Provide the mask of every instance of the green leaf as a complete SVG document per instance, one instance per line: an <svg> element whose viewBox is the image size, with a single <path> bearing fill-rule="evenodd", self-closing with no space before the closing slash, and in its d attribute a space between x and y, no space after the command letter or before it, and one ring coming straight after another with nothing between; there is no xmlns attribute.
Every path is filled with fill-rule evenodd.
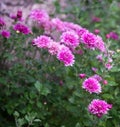
<svg viewBox="0 0 120 127"><path fill-rule="evenodd" d="M46 122L45 127L49 127L48 122L47 124Z"/></svg>
<svg viewBox="0 0 120 127"><path fill-rule="evenodd" d="M35 119L34 122L41 122L41 120L39 119Z"/></svg>
<svg viewBox="0 0 120 127"><path fill-rule="evenodd" d="M36 81L35 85L34 83L36 89L37 89L39 93L42 89L42 84L38 81Z"/></svg>
<svg viewBox="0 0 120 127"><path fill-rule="evenodd" d="M19 117L19 112L15 111L14 114L15 117Z"/></svg>
<svg viewBox="0 0 120 127"><path fill-rule="evenodd" d="M80 124L78 122L75 127L80 127Z"/></svg>

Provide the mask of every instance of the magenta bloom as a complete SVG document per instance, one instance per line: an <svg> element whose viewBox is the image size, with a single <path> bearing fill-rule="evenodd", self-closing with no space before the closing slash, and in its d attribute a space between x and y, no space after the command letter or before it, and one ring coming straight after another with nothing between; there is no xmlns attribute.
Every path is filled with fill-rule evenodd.
<svg viewBox="0 0 120 127"><path fill-rule="evenodd" d="M101 86L98 81L98 80L92 77L90 77L84 81L82 85L82 88L89 92L90 94L93 93L97 93L97 94L101 93Z"/></svg>
<svg viewBox="0 0 120 127"><path fill-rule="evenodd" d="M19 10L17 12L17 18L20 19L22 18L22 12L23 11Z"/></svg>
<svg viewBox="0 0 120 127"><path fill-rule="evenodd" d="M114 40L118 40L119 38L118 34L114 32L110 32L109 34L111 39L112 38Z"/></svg>
<svg viewBox="0 0 120 127"><path fill-rule="evenodd" d="M42 35L38 37L33 40L34 43L32 44L35 45L40 48L48 48L48 47L52 41L53 40L49 37L44 35Z"/></svg>
<svg viewBox="0 0 120 127"><path fill-rule="evenodd" d="M105 67L109 70L113 67L111 63L107 63L106 62Z"/></svg>
<svg viewBox="0 0 120 127"><path fill-rule="evenodd" d="M92 71L96 73L98 69L94 67L92 67Z"/></svg>
<svg viewBox="0 0 120 127"><path fill-rule="evenodd" d="M74 56L69 48L65 46L61 46L61 48L58 53L57 56L58 60L62 61L63 62L65 66L72 66L73 65L75 60L74 61Z"/></svg>
<svg viewBox="0 0 120 127"><path fill-rule="evenodd" d="M91 77L94 78L99 82L102 81L102 77L97 74L96 74Z"/></svg>
<svg viewBox="0 0 120 127"><path fill-rule="evenodd" d="M57 42L51 42L48 47L48 50L51 55L56 55L58 53L60 46L61 45Z"/></svg>
<svg viewBox="0 0 120 127"><path fill-rule="evenodd" d="M101 19L99 17L93 16L92 19L93 22L101 22Z"/></svg>
<svg viewBox="0 0 120 127"><path fill-rule="evenodd" d="M91 49L95 49L96 43L96 35L92 34L94 33L87 32L83 34L81 38L82 42L85 44L86 44L87 47Z"/></svg>
<svg viewBox="0 0 120 127"><path fill-rule="evenodd" d="M1 35L5 38L9 38L10 36L10 32L6 30L3 30L1 33Z"/></svg>
<svg viewBox="0 0 120 127"><path fill-rule="evenodd" d="M106 38L109 39L110 39L110 34L106 34Z"/></svg>
<svg viewBox="0 0 120 127"><path fill-rule="evenodd" d="M72 30L76 31L82 28L81 27L81 26L77 24L75 24L71 22L64 22L64 26L66 31Z"/></svg>
<svg viewBox="0 0 120 127"><path fill-rule="evenodd" d="M96 58L99 62L103 62L103 59L102 54L100 54L96 56Z"/></svg>
<svg viewBox="0 0 120 127"><path fill-rule="evenodd" d="M104 43L101 37L97 35L96 38L96 43L95 47L101 51L101 52L105 52L106 50L105 44Z"/></svg>
<svg viewBox="0 0 120 127"><path fill-rule="evenodd" d="M63 34L61 36L61 42L62 42L68 46L75 47L77 47L79 44L79 36L73 31L66 31L68 32L63 32Z"/></svg>
<svg viewBox="0 0 120 127"><path fill-rule="evenodd" d="M30 18L31 18L35 21L36 21L41 24L42 22L42 24L48 21L49 21L49 16L45 10L34 9L36 10L32 10L30 14Z"/></svg>
<svg viewBox="0 0 120 127"><path fill-rule="evenodd" d="M112 104L108 104L106 101L97 99L96 99L92 100L92 101L88 106L88 110L91 114L95 115L100 118L105 114L107 114L110 109L112 108Z"/></svg>
<svg viewBox="0 0 120 127"><path fill-rule="evenodd" d="M82 79L86 77L86 74L82 73L83 74L79 74L79 77Z"/></svg>
<svg viewBox="0 0 120 127"><path fill-rule="evenodd" d="M100 32L100 30L99 29L95 29L94 32L95 34L99 34Z"/></svg>
<svg viewBox="0 0 120 127"><path fill-rule="evenodd" d="M103 80L103 84L106 85L108 84L108 81L107 80Z"/></svg>
<svg viewBox="0 0 120 127"><path fill-rule="evenodd" d="M79 36L80 37L84 34L90 32L86 29L84 28L80 28L76 30L76 32Z"/></svg>
<svg viewBox="0 0 120 127"><path fill-rule="evenodd" d="M21 32L19 33L27 34L31 33L31 30L26 26L20 23L16 23L18 24L14 25L13 29L16 31Z"/></svg>
<svg viewBox="0 0 120 127"><path fill-rule="evenodd" d="M52 27L58 30L59 31L65 31L65 26L63 21L58 18L53 18L51 21Z"/></svg>
<svg viewBox="0 0 120 127"><path fill-rule="evenodd" d="M1 16L0 18L0 27L3 27L5 24L6 26L6 24L3 18Z"/></svg>

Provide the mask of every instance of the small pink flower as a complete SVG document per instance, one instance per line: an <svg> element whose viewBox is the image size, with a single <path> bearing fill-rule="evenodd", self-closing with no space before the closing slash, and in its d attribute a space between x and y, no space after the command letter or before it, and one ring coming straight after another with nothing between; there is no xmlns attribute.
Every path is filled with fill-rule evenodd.
<svg viewBox="0 0 120 127"><path fill-rule="evenodd" d="M3 30L1 33L1 35L5 38L9 38L10 36L10 32L6 30Z"/></svg>
<svg viewBox="0 0 120 127"><path fill-rule="evenodd" d="M17 31L26 35L26 34L30 34L31 32L31 30L26 26L20 23L18 23L14 25L13 28L16 32Z"/></svg>
<svg viewBox="0 0 120 127"><path fill-rule="evenodd" d="M109 34L111 39L112 38L114 40L118 40L119 38L118 34L114 32L110 32Z"/></svg>
<svg viewBox="0 0 120 127"><path fill-rule="evenodd" d="M59 60L63 62L65 66L72 66L73 65L75 60L73 59L75 58L71 51L68 47L64 46L61 46L61 47L58 53L57 54L58 61Z"/></svg>
<svg viewBox="0 0 120 127"><path fill-rule="evenodd" d="M19 10L17 12L17 19L20 20L22 19L22 12L23 11Z"/></svg>
<svg viewBox="0 0 120 127"><path fill-rule="evenodd" d="M105 44L104 43L101 37L97 35L96 38L96 43L95 47L101 51L101 52L105 52L106 50Z"/></svg>
<svg viewBox="0 0 120 127"><path fill-rule="evenodd" d="M53 18L51 21L52 27L58 30L59 31L65 31L65 29L64 22L58 18Z"/></svg>
<svg viewBox="0 0 120 127"><path fill-rule="evenodd" d="M94 16L92 18L93 23L94 22L101 22L101 18Z"/></svg>
<svg viewBox="0 0 120 127"><path fill-rule="evenodd" d="M108 81L107 80L103 80L103 84L106 85L108 84Z"/></svg>
<svg viewBox="0 0 120 127"><path fill-rule="evenodd" d="M45 22L49 21L49 16L45 10L35 9L36 10L32 10L30 14L30 18L31 18L35 21L36 21L41 24L41 23L45 23Z"/></svg>
<svg viewBox="0 0 120 127"><path fill-rule="evenodd" d="M106 63L105 66L109 71L113 66L112 67L111 63Z"/></svg>
<svg viewBox="0 0 120 127"><path fill-rule="evenodd" d="M84 34L90 32L86 29L81 27L82 28L77 29L76 32L79 36L79 37L83 37L81 36L84 35Z"/></svg>
<svg viewBox="0 0 120 127"><path fill-rule="evenodd" d="M77 30L81 29L81 26L77 24L75 24L71 22L64 22L64 26L66 31L73 30L76 32Z"/></svg>
<svg viewBox="0 0 120 127"><path fill-rule="evenodd" d="M88 106L88 110L91 114L95 115L99 118L101 118L105 113L106 115L111 108L112 108L112 104L108 104L106 101L97 99L93 99L92 101Z"/></svg>
<svg viewBox="0 0 120 127"><path fill-rule="evenodd" d="M50 44L53 40L49 37L44 35L42 35L38 37L33 40L34 45L35 45L40 48L48 48Z"/></svg>
<svg viewBox="0 0 120 127"><path fill-rule="evenodd" d="M94 67L92 67L92 71L96 73L98 69Z"/></svg>
<svg viewBox="0 0 120 127"><path fill-rule="evenodd" d="M1 16L0 19L0 27L2 27L6 25L6 24L3 18Z"/></svg>
<svg viewBox="0 0 120 127"><path fill-rule="evenodd" d="M97 54L96 59L100 61L98 62L103 62L103 58L101 53L100 55L98 55Z"/></svg>
<svg viewBox="0 0 120 127"><path fill-rule="evenodd" d="M86 74L82 73L83 74L79 74L79 77L82 79L86 77Z"/></svg>
<svg viewBox="0 0 120 127"><path fill-rule="evenodd" d="M106 38L109 39L110 39L110 34L106 34Z"/></svg>
<svg viewBox="0 0 120 127"><path fill-rule="evenodd" d="M88 33L84 33L81 38L83 43L86 44L87 47L91 49L95 49L96 43L96 35L92 34L94 33L86 32Z"/></svg>
<svg viewBox="0 0 120 127"><path fill-rule="evenodd" d="M96 74L91 77L94 78L99 82L102 81L102 77L97 74Z"/></svg>
<svg viewBox="0 0 120 127"><path fill-rule="evenodd" d="M61 36L61 42L62 42L68 46L75 47L77 47L79 44L79 36L73 31L66 31L68 32L63 32L63 34Z"/></svg>
<svg viewBox="0 0 120 127"><path fill-rule="evenodd" d="M101 93L101 86L98 81L99 80L94 79L96 78L90 77L84 81L82 85L82 88L89 92L90 94L93 93L97 93L97 94Z"/></svg>
<svg viewBox="0 0 120 127"><path fill-rule="evenodd" d="M99 34L100 32L100 30L99 29L95 29L94 32L95 34Z"/></svg>
<svg viewBox="0 0 120 127"><path fill-rule="evenodd" d="M48 50L51 55L56 55L58 53L60 46L61 45L57 42L52 42L52 40L48 47Z"/></svg>

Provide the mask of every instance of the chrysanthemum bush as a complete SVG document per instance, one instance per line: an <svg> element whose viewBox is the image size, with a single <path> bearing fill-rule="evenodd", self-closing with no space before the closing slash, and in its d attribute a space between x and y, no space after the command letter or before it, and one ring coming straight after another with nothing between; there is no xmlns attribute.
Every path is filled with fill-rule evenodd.
<svg viewBox="0 0 120 127"><path fill-rule="evenodd" d="M32 28L30 28L26 25L22 19L22 11L19 10L16 15L10 17L13 21L12 27L8 29L6 23L2 17L0 19L0 46L0 65L1 69L0 76L1 98L0 96L1 105L1 109L2 114L0 115L1 121L0 125L4 126L5 121L7 120L6 126L11 125L19 127L26 126L43 127L57 127L90 126L95 126L102 125L102 121L106 121L112 117L109 113L109 110L113 107L111 99L105 100L104 99L105 92L104 89L109 89L109 84L106 78L108 76L108 71L112 69L112 57L115 55L108 49L108 45L106 45L101 36L95 34L91 32L87 29L77 24L71 22L63 21L58 18L51 18L46 11L37 9L30 12L29 19L33 24Z"/></svg>

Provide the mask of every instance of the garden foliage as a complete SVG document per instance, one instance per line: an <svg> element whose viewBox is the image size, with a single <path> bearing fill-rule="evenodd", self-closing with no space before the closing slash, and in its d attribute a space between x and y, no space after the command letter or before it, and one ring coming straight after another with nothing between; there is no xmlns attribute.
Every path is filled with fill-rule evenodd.
<svg viewBox="0 0 120 127"><path fill-rule="evenodd" d="M56 13L54 16L49 14L44 10L39 9L31 10L30 14L28 19L23 20L22 13L25 13L20 10L18 10L16 15L9 15L13 22L10 28L8 28L4 17L0 17L0 90L1 88L0 97L0 126L3 127L94 127L120 127L120 111L119 104L120 106L119 94L120 96L119 77L120 71L119 62L120 58L119 55L120 51L119 38L119 18L120 6L119 2L113 1L103 1L99 0L99 2L89 1L79 1L69 4L64 11L60 9L59 1L55 0L56 12L58 15L63 13L67 15L67 19L61 19L56 16ZM27 20L31 21L33 25L30 27L26 24Z"/></svg>

